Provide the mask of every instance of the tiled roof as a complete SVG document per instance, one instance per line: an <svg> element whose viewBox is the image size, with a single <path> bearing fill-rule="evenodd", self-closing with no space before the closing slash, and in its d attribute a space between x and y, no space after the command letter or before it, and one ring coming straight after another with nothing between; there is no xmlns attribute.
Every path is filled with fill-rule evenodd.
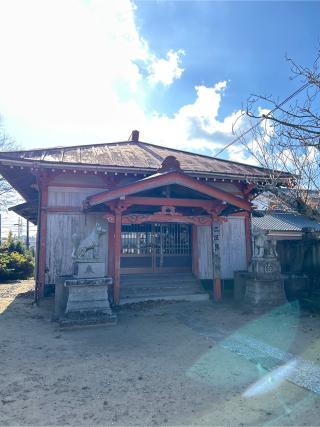
<svg viewBox="0 0 320 427"><path fill-rule="evenodd" d="M303 228L312 228L317 231L320 231L320 223L317 222L297 213L275 213L267 214L261 217L257 217L253 216L252 221L253 226L263 230L276 231L302 231Z"/></svg>
<svg viewBox="0 0 320 427"><path fill-rule="evenodd" d="M0 153L0 161L5 159L31 161L35 161L43 163L89 165L121 168L133 168L154 171L160 167L164 159L168 156L175 156L180 163L181 169L188 173L200 173L218 175L225 175L229 177L246 178L265 178L269 176L268 169L239 163L174 149L155 145L139 141L126 141L124 142L108 143L92 145L67 147L62 147L12 152Z"/></svg>

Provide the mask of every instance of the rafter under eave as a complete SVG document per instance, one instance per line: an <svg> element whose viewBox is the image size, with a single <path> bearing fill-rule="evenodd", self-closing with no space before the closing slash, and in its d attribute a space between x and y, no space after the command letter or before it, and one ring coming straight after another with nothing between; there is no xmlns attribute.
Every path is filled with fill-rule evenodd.
<svg viewBox="0 0 320 427"><path fill-rule="evenodd" d="M228 203L244 210L251 210L251 203L224 191L210 186L204 183L197 181L181 172L174 171L161 174L156 174L147 178L140 180L117 189L100 193L87 198L84 203L84 208L87 209L94 206L124 197L132 195L142 191L144 191L160 187L166 185L176 184L193 190L208 196Z"/></svg>

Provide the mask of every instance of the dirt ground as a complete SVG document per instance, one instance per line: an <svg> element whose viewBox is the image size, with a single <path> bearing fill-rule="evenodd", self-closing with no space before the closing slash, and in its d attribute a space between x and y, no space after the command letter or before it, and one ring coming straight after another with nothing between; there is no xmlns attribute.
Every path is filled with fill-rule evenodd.
<svg viewBox="0 0 320 427"><path fill-rule="evenodd" d="M232 350L232 338L239 334L265 349L278 349L282 355L299 356L317 370L320 366L320 317L301 312L297 304L260 316L244 314L230 302L215 304L211 302L146 304L119 310L117 325L80 329L62 330L50 320L52 301L48 300L39 307L33 305L32 281L0 285L0 350L1 372L0 395L0 425L230 425L234 426L253 425L320 425L320 395L286 380L286 367L270 377L270 356L259 359L248 351Z"/></svg>

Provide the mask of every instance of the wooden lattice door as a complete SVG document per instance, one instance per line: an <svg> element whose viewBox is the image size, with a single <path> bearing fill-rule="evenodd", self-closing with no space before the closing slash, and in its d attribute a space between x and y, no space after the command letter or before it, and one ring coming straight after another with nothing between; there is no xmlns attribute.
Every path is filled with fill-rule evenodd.
<svg viewBox="0 0 320 427"><path fill-rule="evenodd" d="M120 264L122 273L137 273L176 272L191 271L192 261L191 232L191 226L187 224L171 223L145 223L147 224L127 225L123 225L121 233L121 262Z"/></svg>

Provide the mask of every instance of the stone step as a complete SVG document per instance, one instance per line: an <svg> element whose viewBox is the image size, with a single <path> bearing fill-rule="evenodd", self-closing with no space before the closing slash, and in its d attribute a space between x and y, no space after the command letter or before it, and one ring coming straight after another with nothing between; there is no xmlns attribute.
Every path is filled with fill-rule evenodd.
<svg viewBox="0 0 320 427"><path fill-rule="evenodd" d="M199 282L195 281L183 281L169 282L171 281L161 282L156 281L152 282L146 281L140 281L142 282L133 283L135 282L130 283L126 283L120 282L122 288L142 288L146 287L150 288L159 287L179 287L183 286L188 287L199 286Z"/></svg>
<svg viewBox="0 0 320 427"><path fill-rule="evenodd" d="M120 289L129 292L142 292L148 290L152 291L161 290L171 291L172 290L186 290L191 291L195 289L201 289L203 288L199 285L187 285L179 284L181 285L169 286L164 285L158 286L160 285L154 286L156 285L150 286L146 285L136 286L121 286Z"/></svg>
<svg viewBox="0 0 320 427"><path fill-rule="evenodd" d="M205 293L204 289L200 286L190 286L186 287L182 286L170 287L161 287L154 287L134 288L136 287L128 288L120 288L121 295L128 294L132 295L155 294L175 294L182 293L186 294L199 293Z"/></svg>
<svg viewBox="0 0 320 427"><path fill-rule="evenodd" d="M158 280L165 279L178 279L189 278L191 277L195 279L195 276L191 273L141 273L139 274L121 274L121 278L128 281L132 280L136 280L137 278L154 279L160 279Z"/></svg>
<svg viewBox="0 0 320 427"><path fill-rule="evenodd" d="M139 298L147 300L150 298L159 298L157 299L174 297L184 295L209 295L203 292L169 292L171 293L165 292L156 292L150 293L152 292L148 293L121 293L120 298L122 299L121 300L125 298Z"/></svg>
<svg viewBox="0 0 320 427"><path fill-rule="evenodd" d="M130 296L143 295L169 295L186 294L190 294L205 293L204 289L198 288L145 288L141 290L133 289L121 289L120 292L121 296L130 295Z"/></svg>
<svg viewBox="0 0 320 427"><path fill-rule="evenodd" d="M120 291L121 305L124 301L139 302L153 300L193 300L193 298L207 299L208 295L202 287L199 280L194 277L192 273L168 273L150 274L125 275L121 275L120 284Z"/></svg>
<svg viewBox="0 0 320 427"><path fill-rule="evenodd" d="M199 281L191 274L178 275L174 274L170 275L159 275L155 274L153 275L132 275L128 276L124 275L121 275L121 284L125 285L136 284L138 285L142 283L143 284L147 283L152 284L161 283L168 283L172 284L177 283L195 283Z"/></svg>
<svg viewBox="0 0 320 427"><path fill-rule="evenodd" d="M169 289L167 290L174 289L178 289L183 288L188 289L201 288L201 286L200 285L196 283L188 284L179 283L175 284L154 284L144 283L146 284L132 285L120 285L121 289L132 290L132 289L136 289L137 291L141 291L145 289Z"/></svg>
<svg viewBox="0 0 320 427"><path fill-rule="evenodd" d="M192 302L199 301L205 301L209 300L209 295L205 293L200 293L202 294L189 294L173 295L167 296L169 295L161 296L147 296L131 297L121 298L120 303L121 306L129 304L139 303L149 301L188 301Z"/></svg>

